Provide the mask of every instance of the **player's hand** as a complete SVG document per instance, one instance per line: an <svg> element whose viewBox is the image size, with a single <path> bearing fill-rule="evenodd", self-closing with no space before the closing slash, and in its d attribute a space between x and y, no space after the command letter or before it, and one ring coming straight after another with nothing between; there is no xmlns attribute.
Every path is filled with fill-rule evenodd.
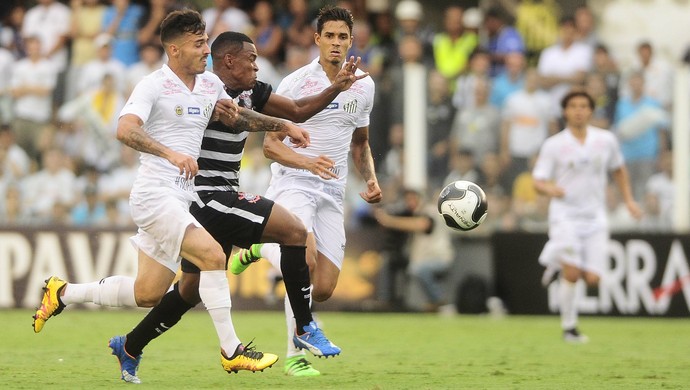
<svg viewBox="0 0 690 390"><path fill-rule="evenodd" d="M350 88L354 82L369 76L369 72L365 72L359 75L356 75L356 72L361 62L361 57L357 57L357 59L352 55L347 62L343 67L337 74L333 84L337 86L341 92L346 90Z"/></svg>
<svg viewBox="0 0 690 390"><path fill-rule="evenodd" d="M641 219L643 215L643 212L640 206L634 201L628 201L630 202L626 202L626 206L631 216L637 220Z"/></svg>
<svg viewBox="0 0 690 390"><path fill-rule="evenodd" d="M286 121L287 128L286 135L290 140L294 147L298 147L303 148L309 146L310 141L310 137L308 132L302 128Z"/></svg>
<svg viewBox="0 0 690 390"><path fill-rule="evenodd" d="M371 204L375 203L379 203L382 199L382 192L379 186L377 181L373 179L367 180L367 190L363 192L360 192L360 197L366 201L366 202Z"/></svg>
<svg viewBox="0 0 690 390"><path fill-rule="evenodd" d="M188 180L192 179L198 172L198 165L196 160L192 157L182 153L171 151L169 156L167 157L168 161L174 165L179 168L180 175L182 175Z"/></svg>
<svg viewBox="0 0 690 390"><path fill-rule="evenodd" d="M334 179L338 178L337 174L333 171L334 163L331 159L321 154L320 156L309 159L307 169L312 173L326 180Z"/></svg>
<svg viewBox="0 0 690 390"><path fill-rule="evenodd" d="M550 194L549 195L554 198L562 198L565 196L565 192L564 189L558 186L554 185L551 186Z"/></svg>
<svg viewBox="0 0 690 390"><path fill-rule="evenodd" d="M210 121L220 121L227 126L232 126L234 120L239 114L239 108L233 100L229 99L222 99L217 101Z"/></svg>

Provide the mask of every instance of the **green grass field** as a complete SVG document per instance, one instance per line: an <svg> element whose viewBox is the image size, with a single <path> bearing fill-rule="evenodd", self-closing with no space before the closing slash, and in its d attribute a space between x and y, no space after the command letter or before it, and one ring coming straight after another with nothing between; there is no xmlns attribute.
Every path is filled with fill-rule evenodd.
<svg viewBox="0 0 690 390"><path fill-rule="evenodd" d="M584 317L580 327L592 339L587 345L568 345L561 341L557 316L533 317L510 316L498 319L485 316L459 316L448 318L424 314L363 314L322 312L319 316L329 337L343 348L343 354L335 359L309 358L323 374L315 378L293 378L284 376L282 369L285 346L283 316L277 312L234 312L235 325L245 344L254 337L259 349L276 353L281 357L276 366L261 373L242 372L230 376L221 369L215 333L205 311L197 310L190 313L174 328L147 347L139 374L143 388L186 389L232 388L241 389L617 389L690 389L690 325L687 319L661 319ZM68 310L48 323L42 333L34 334L31 327L31 312L24 310L1 310L2 328L0 335L0 389L31 389L120 388L127 385L119 380L117 360L108 353L107 341L111 335L126 333L143 315L145 311L90 311Z"/></svg>

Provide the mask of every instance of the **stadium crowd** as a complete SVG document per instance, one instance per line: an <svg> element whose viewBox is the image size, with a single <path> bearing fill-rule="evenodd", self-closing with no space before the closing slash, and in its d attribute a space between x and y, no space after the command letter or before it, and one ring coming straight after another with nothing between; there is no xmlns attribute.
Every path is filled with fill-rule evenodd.
<svg viewBox="0 0 690 390"><path fill-rule="evenodd" d="M376 82L376 97L370 125L370 142L387 205L392 206L402 201L403 151L403 68L406 63L422 63L428 71L427 99L418 103L426 112L428 135L428 201L434 201L436 192L447 182L463 179L477 182L488 195L491 216L474 234L488 234L495 230L546 231L547 201L533 189L530 169L543 139L561 129L559 99L572 88L584 88L597 101L592 125L613 130L621 143L632 178L635 197L644 205L645 216L640 223L627 218L614 187L608 193L612 230L671 230L672 197L671 145L669 136L673 67L656 53L651 42L639 42L634 65L622 69L598 38L596 17L586 5L578 7L572 15L563 13L555 1L479 1L479 7L448 6L434 24L418 0L391 1L392 10L373 6L381 1L345 0L336 3L352 10L356 18L351 55L362 57L362 67ZM114 140L116 118L136 82L165 62L157 33L158 25L168 11L186 6L201 10L211 42L221 31L243 31L254 39L259 55L259 78L277 87L283 76L316 58L313 20L321 2L302 0L263 1L95 0L13 0L0 24L0 187L0 225L63 224L77 226L132 226L127 198L138 167L137 153ZM263 194L270 178L269 161L262 156L261 137L250 138L243 162L242 190ZM348 200L353 224L369 211L357 196L362 184L353 176Z"/></svg>

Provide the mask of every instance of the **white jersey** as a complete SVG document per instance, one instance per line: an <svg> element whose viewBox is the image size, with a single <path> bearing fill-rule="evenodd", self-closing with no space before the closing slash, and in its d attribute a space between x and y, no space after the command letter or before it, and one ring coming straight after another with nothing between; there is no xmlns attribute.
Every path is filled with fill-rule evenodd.
<svg viewBox="0 0 690 390"><path fill-rule="evenodd" d="M352 136L355 129L368 126L374 100L374 83L370 76L356 82L346 91L342 92L323 110L305 122L299 125L308 131L310 135L310 146L306 148L294 148L294 152L311 157L325 155L334 161L334 171L339 178L327 181L344 189L348 172L348 158ZM332 84L317 59L289 75L280 83L275 93L295 100L320 93ZM306 170L287 168L275 162L272 167L273 176L293 175L325 182L326 181ZM290 141L286 138L285 143L291 147ZM363 73L358 69L357 75Z"/></svg>
<svg viewBox="0 0 690 390"><path fill-rule="evenodd" d="M218 99L231 99L224 90L224 85L215 74L208 72L198 75L192 92L166 64L162 68L148 75L137 84L120 115L134 114L144 122L143 128L149 136L174 151L198 158L203 134ZM148 187L164 185L176 186L187 191L193 191L193 180L187 181L180 174L178 168L165 159L148 153L141 153L138 175L131 192Z"/></svg>
<svg viewBox="0 0 690 390"><path fill-rule="evenodd" d="M564 221L575 222L584 220L606 222L606 200L605 195L608 177L608 172L620 168L624 163L618 142L614 134L607 130L588 126L586 138L584 143L580 143L568 128L548 138L543 144L533 171L533 178L539 180L553 180L555 184L564 189L565 194L563 198L552 198L549 207L549 222Z"/></svg>

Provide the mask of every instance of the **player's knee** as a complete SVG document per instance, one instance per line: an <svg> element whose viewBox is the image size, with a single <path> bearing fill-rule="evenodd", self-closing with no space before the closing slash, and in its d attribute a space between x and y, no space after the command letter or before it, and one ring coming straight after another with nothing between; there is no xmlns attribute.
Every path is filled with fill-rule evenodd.
<svg viewBox="0 0 690 390"><path fill-rule="evenodd" d="M194 305L200 303L201 301L198 290L199 288L199 274L183 274L183 276L180 280L178 286L179 291L180 295L184 301L190 304Z"/></svg>
<svg viewBox="0 0 690 390"><path fill-rule="evenodd" d="M323 302L327 300L332 296L335 286L319 286L315 285L312 290L312 299L317 302Z"/></svg>
<svg viewBox="0 0 690 390"><path fill-rule="evenodd" d="M286 227L284 237L284 245L295 246L306 246L307 234L306 228L302 224Z"/></svg>
<svg viewBox="0 0 690 390"><path fill-rule="evenodd" d="M163 295L152 293L154 292L144 290L142 291L135 291L135 299L138 307L146 308L150 308L156 306L160 301Z"/></svg>
<svg viewBox="0 0 690 390"><path fill-rule="evenodd" d="M226 258L224 253L220 245L216 243L216 245L212 245L205 249L200 259L200 263L199 268L202 270L224 270L226 267Z"/></svg>

